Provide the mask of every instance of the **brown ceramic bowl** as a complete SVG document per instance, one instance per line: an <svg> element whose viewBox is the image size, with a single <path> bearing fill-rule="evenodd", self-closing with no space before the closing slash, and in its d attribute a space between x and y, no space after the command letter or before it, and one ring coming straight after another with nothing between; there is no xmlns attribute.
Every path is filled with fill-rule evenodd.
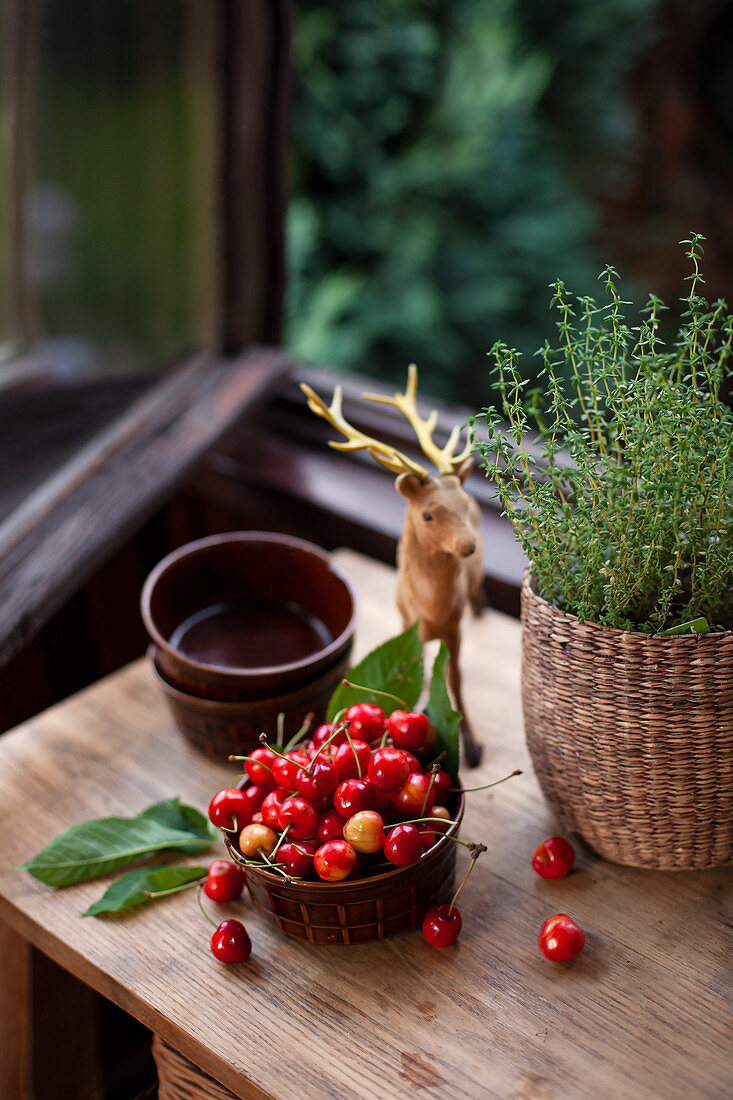
<svg viewBox="0 0 733 1100"><path fill-rule="evenodd" d="M456 843L448 837L443 837L413 865L393 868L364 878L334 883L320 881L288 882L283 878L250 866L246 867L247 884L250 895L258 911L285 934L319 944L360 944L419 927L430 906L450 902L454 890ZM464 812L464 797L461 793L451 810L455 822L447 832L457 837ZM228 850L234 862L241 863L242 859L234 843L224 834Z"/></svg>
<svg viewBox="0 0 733 1100"><path fill-rule="evenodd" d="M258 532L237 532L212 536L183 546L163 559L148 576L141 595L141 612L147 630L157 650L157 668L168 684L188 695L227 702L257 702L297 691L342 663L351 653L356 617L356 597L349 579L334 566L327 552L302 540L282 535ZM222 624L228 608L246 616L239 628L235 648ZM189 641L202 623L210 631L206 648L193 649Z"/></svg>
<svg viewBox="0 0 733 1100"><path fill-rule="evenodd" d="M264 731L274 743L277 732L278 714L283 713L283 729L285 742L299 730L308 712L314 714L313 727L324 721L328 701L341 679L348 672L349 656L342 657L338 663L296 691L249 702L225 702L203 698L185 693L169 683L159 666L157 651L151 645L149 652L156 679L164 695L177 726L187 741L196 749L215 759L226 760L229 755L244 755L260 745L259 738Z"/></svg>

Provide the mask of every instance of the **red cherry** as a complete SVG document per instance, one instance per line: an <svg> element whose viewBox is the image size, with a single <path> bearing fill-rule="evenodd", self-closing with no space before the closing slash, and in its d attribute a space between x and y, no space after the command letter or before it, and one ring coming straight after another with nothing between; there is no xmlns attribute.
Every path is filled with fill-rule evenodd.
<svg viewBox="0 0 733 1100"><path fill-rule="evenodd" d="M365 778L371 755L371 746L364 741L352 738L352 745L347 741L338 747L333 756L333 766L340 782L353 778Z"/></svg>
<svg viewBox="0 0 733 1100"><path fill-rule="evenodd" d="M446 771L439 769L436 774L433 786L436 804L444 805L449 801L449 797L452 790L457 788L457 784L450 775Z"/></svg>
<svg viewBox="0 0 733 1100"><path fill-rule="evenodd" d="M272 786L274 782L272 769L276 756L268 747L260 747L253 750L245 764L245 771L254 784L264 787Z"/></svg>
<svg viewBox="0 0 733 1100"><path fill-rule="evenodd" d="M382 849L385 842L383 820L379 814L372 810L365 810L357 813L348 819L343 827L343 836L359 854L372 854Z"/></svg>
<svg viewBox="0 0 733 1100"><path fill-rule="evenodd" d="M307 765L309 760L305 753L292 752L283 757L275 757L272 768L274 781L280 786L290 791L296 790L296 780L298 772L303 769L298 765Z"/></svg>
<svg viewBox="0 0 733 1100"><path fill-rule="evenodd" d="M385 714L382 708L374 704L366 703L359 703L348 708L345 714L345 721L349 723L349 732L352 739L357 738L369 742L376 740L383 735L385 724Z"/></svg>
<svg viewBox="0 0 733 1100"><path fill-rule="evenodd" d="M420 762L414 754L406 750L402 750L407 761L409 770L409 773L422 773L422 766Z"/></svg>
<svg viewBox="0 0 733 1100"><path fill-rule="evenodd" d="M556 879L564 876L570 871L574 863L575 855L573 848L565 838L558 836L553 836L544 840L537 848L531 860L531 864L536 873L547 879Z"/></svg>
<svg viewBox="0 0 733 1100"><path fill-rule="evenodd" d="M277 836L272 829L263 824L249 824L240 833L238 842L239 850L245 858L260 858L260 848L268 857L277 842Z"/></svg>
<svg viewBox="0 0 733 1100"><path fill-rule="evenodd" d="M428 720L425 714L395 710L386 720L386 727L394 746L399 749L403 749L414 752L421 749L428 735Z"/></svg>
<svg viewBox="0 0 733 1100"><path fill-rule="evenodd" d="M405 866L417 862L421 855L423 850L421 835L413 823L394 826L388 833L384 847L384 853L388 860L398 866Z"/></svg>
<svg viewBox="0 0 733 1100"><path fill-rule="evenodd" d="M462 926L462 920L459 912L454 905L451 911L449 904L436 905L428 910L423 922L422 929L425 939L432 945L436 947L444 947L454 943L458 937Z"/></svg>
<svg viewBox="0 0 733 1100"><path fill-rule="evenodd" d="M301 840L291 843L286 841L281 844L276 856L277 863L290 875L303 879L313 877L314 869L314 856L317 846L312 841Z"/></svg>
<svg viewBox="0 0 733 1100"><path fill-rule="evenodd" d="M217 859L210 864L206 881L203 888L208 897L213 901L223 903L236 899L242 892L245 881L245 875L243 870L227 860Z"/></svg>
<svg viewBox="0 0 733 1100"><path fill-rule="evenodd" d="M290 797L290 792L284 788L276 788L265 796L261 806L262 817L264 824L273 829L279 828L279 812L283 802L286 798Z"/></svg>
<svg viewBox="0 0 733 1100"><path fill-rule="evenodd" d="M582 951L585 944L585 935L582 929L566 914L561 913L548 918L544 923L539 933L538 940L540 949L547 958L556 961L567 961L575 957Z"/></svg>
<svg viewBox="0 0 733 1100"><path fill-rule="evenodd" d="M253 810L249 799L242 790L225 788L216 793L211 800L208 811L210 820L216 827L229 831L240 829L249 823Z"/></svg>
<svg viewBox="0 0 733 1100"><path fill-rule="evenodd" d="M325 812L321 817L317 826L316 835L319 841L323 842L343 838L344 817L334 809Z"/></svg>
<svg viewBox="0 0 733 1100"><path fill-rule="evenodd" d="M393 794L393 805L398 816L406 819L427 816L435 803L435 793L430 787L430 775L417 772L412 772L405 783Z"/></svg>
<svg viewBox="0 0 733 1100"><path fill-rule="evenodd" d="M434 753L437 740L437 731L430 721L427 722L427 732L424 740L418 751L421 756L428 756Z"/></svg>
<svg viewBox="0 0 733 1100"><path fill-rule="evenodd" d="M320 758L313 766L311 770L299 770L296 779L296 786L299 793L314 802L318 802L331 798L338 784L340 778L334 768Z"/></svg>
<svg viewBox="0 0 733 1100"><path fill-rule="evenodd" d="M313 803L300 796L295 796L285 800L281 806L278 817L279 828L283 830L290 824L289 836L299 839L315 836L318 820L318 813Z"/></svg>
<svg viewBox="0 0 733 1100"><path fill-rule="evenodd" d="M233 964L245 961L251 954L252 946L248 935L243 925L238 920L230 919L220 923L213 933L210 943L212 953L219 961L229 964Z"/></svg>
<svg viewBox="0 0 733 1100"><path fill-rule="evenodd" d="M319 747L328 740L333 732L333 728L331 724L325 723L315 730L311 741L318 747ZM330 748L335 748L346 741L346 734L344 729L340 728L333 738L330 743Z"/></svg>
<svg viewBox="0 0 733 1100"><path fill-rule="evenodd" d="M357 854L352 845L343 840L333 840L327 842L317 849L314 858L314 866L317 874L326 881L339 881L347 877L353 870L357 863Z"/></svg>
<svg viewBox="0 0 733 1100"><path fill-rule="evenodd" d="M386 747L376 750L369 761L368 768L368 777L375 789L381 792L390 792L396 790L404 784L410 773L409 765L404 752L398 749L390 747Z"/></svg>
<svg viewBox="0 0 733 1100"><path fill-rule="evenodd" d="M253 813L260 810L263 800L269 792L268 788L260 786L254 784L250 784L242 790L252 808Z"/></svg>
<svg viewBox="0 0 733 1100"><path fill-rule="evenodd" d="M375 808L375 791L369 780L349 779L339 785L334 794L334 807L342 817L349 818L359 811Z"/></svg>

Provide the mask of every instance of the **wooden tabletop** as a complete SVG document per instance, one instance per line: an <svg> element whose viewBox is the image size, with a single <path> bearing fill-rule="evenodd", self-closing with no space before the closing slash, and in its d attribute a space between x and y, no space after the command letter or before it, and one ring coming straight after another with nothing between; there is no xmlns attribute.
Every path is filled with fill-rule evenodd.
<svg viewBox="0 0 733 1100"><path fill-rule="evenodd" d="M539 793L524 747L518 694L519 626L508 618L490 612L466 624L463 660L467 705L487 751L471 786L523 767L525 774L494 790L470 795L462 836L489 845L461 899L464 930L453 948L433 950L417 931L360 947L321 947L283 937L256 915L247 899L221 909L246 921L254 946L250 962L229 969L215 962L208 949L209 929L197 909L195 891L177 895L123 918L102 921L78 916L107 886L106 879L55 892L15 869L60 830L89 817L137 812L153 801L177 794L204 809L212 793L232 777L232 769L211 764L188 748L176 732L145 662L137 663L0 739L0 916L42 950L148 1026L242 1098L373 1100L491 1098L720 1098L730 1095L733 1079L731 970L731 871L655 873L612 866L580 850L574 873L554 883L537 878L529 862L537 842L557 829ZM360 596L359 654L397 630L393 571L352 554L336 555L355 580ZM557 912L569 912L587 932L586 951L570 964L549 963L537 949L537 933L545 917Z"/></svg>

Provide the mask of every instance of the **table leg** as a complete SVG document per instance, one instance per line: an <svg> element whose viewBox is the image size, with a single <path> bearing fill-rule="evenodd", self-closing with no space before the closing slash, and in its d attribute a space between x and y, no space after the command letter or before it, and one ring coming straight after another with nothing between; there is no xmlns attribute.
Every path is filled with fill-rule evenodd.
<svg viewBox="0 0 733 1100"><path fill-rule="evenodd" d="M32 948L24 939L4 922L0 920L0 1096L16 1098L16 1100L33 1100L32 1071Z"/></svg>

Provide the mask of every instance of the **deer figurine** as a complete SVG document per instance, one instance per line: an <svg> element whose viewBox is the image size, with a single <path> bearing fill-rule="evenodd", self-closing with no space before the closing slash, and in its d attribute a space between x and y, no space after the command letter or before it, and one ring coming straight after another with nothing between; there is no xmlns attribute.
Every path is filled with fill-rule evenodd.
<svg viewBox="0 0 733 1100"><path fill-rule="evenodd" d="M332 448L347 452L366 450L376 461L397 475L395 487L407 501L407 510L397 552L398 577L397 604L405 629L418 621L420 641L443 640L449 650L448 683L456 707L463 715L462 732L465 758L469 768L479 764L483 748L476 742L463 705L459 663L461 618L468 601L477 614L483 574L479 507L462 486L473 465L469 444L459 455L455 454L461 431L456 425L442 449L432 439L438 416L434 410L426 420L417 413L417 368L413 363L409 368L406 390L391 397L366 393L364 399L395 407L404 415L414 431L421 450L436 467L437 476L389 444L369 436L347 422L342 411L342 389L336 385L330 407L306 383L300 383L311 410L345 435L346 441L330 441Z"/></svg>

